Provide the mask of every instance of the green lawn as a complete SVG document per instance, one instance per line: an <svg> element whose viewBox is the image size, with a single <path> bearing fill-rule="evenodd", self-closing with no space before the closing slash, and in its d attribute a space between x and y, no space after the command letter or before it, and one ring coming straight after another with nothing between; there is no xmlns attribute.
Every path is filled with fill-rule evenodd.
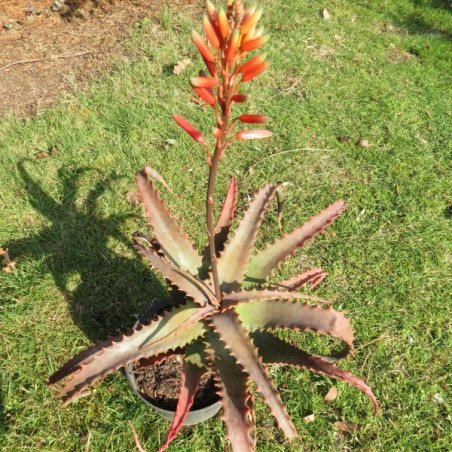
<svg viewBox="0 0 452 452"><path fill-rule="evenodd" d="M452 10L448 1L428 0L311 2L306 0L263 0L265 26L272 38L265 47L273 66L249 85L251 101L237 110L270 115L273 135L269 140L233 144L219 171L217 199L225 193L229 175L235 175L239 183L241 213L255 191L267 181L288 183L283 228L287 233L338 198L346 199L350 207L329 229L280 268L280 275L288 276L312 266L322 266L329 275L314 294L334 300L334 308L347 311L356 329L356 357L342 366L367 380L381 403L381 414L374 417L370 401L357 389L335 382L339 395L331 404L323 400L333 380L286 367L270 370L301 438L289 446L259 396L256 401L259 451L339 450L446 451L452 444L450 302L451 211L452 79ZM207 172L204 153L171 119L171 113L180 113L207 134L213 121L208 108L191 102L186 74L196 74L202 63L188 37L192 28L201 29L199 17L179 16L176 10L165 10L159 21L151 20L137 26L129 45L135 60L101 81L93 81L88 92L78 93L32 118L20 119L5 115L0 121L0 246L8 249L17 266L13 273L0 272L0 449L7 451L39 450L60 451L115 451L135 450L128 421L132 421L145 448L152 452L164 439L169 425L136 399L120 371L95 387L92 395L64 408L45 383L49 375L73 355L95 341L133 325L138 315L165 292L160 276L153 274L132 247L131 234L146 229L140 206L133 203L134 174L147 162L161 174L181 200L162 188L162 195L198 247L205 245L204 196ZM222 451L226 442L222 421L218 418L182 431L171 447L172 451ZM259 241L259 247L278 236L275 205L271 205ZM360 426L353 434L337 431L333 422L340 420ZM173 65L186 58L193 60L182 77L172 74ZM306 333L305 345L318 351L324 342ZM36 160L36 155L55 146L58 152L52 157ZM302 417L314 412L315 422L305 425ZM320 13L326 7L332 17L324 21ZM358 146L359 140L368 140L370 147Z"/></svg>

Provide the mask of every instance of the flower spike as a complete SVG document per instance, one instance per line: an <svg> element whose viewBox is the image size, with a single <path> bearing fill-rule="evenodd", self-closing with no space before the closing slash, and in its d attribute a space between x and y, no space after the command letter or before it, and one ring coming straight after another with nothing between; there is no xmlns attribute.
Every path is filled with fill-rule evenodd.
<svg viewBox="0 0 452 452"><path fill-rule="evenodd" d="M193 126L184 118L182 116L173 114L173 118L180 127L185 131L196 141L200 143L204 143L205 139L203 135Z"/></svg>
<svg viewBox="0 0 452 452"><path fill-rule="evenodd" d="M261 130L255 129L257 130L247 130L241 131L236 134L236 138L243 141L246 140L257 139L261 139L266 138L272 135L271 131L265 130Z"/></svg>

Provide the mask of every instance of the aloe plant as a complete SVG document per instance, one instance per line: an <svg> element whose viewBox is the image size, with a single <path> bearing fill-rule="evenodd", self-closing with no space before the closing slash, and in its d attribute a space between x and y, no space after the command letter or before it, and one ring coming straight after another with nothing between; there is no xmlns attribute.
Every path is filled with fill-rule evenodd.
<svg viewBox="0 0 452 452"><path fill-rule="evenodd" d="M369 396L378 412L378 403L369 386L362 380L336 366L335 362L353 353L354 334L350 321L342 312L337 312L324 300L298 292L299 288L309 285L312 290L327 274L320 268L313 268L284 281L267 282L275 269L299 248L321 231L346 209L345 201L338 200L298 228L260 250L255 250L254 245L265 212L278 187L270 183L258 191L235 230L229 232L235 213L238 187L235 178L231 179L220 215L215 225L213 219L214 189L218 166L230 141L265 138L271 134L266 130L242 130L234 133L235 124L265 123L268 119L264 115L248 114L231 119L232 106L237 102L246 102L247 95L238 91L241 85L263 72L269 65L264 55L257 55L243 63L243 59L266 42L267 38L257 23L263 11L252 7L245 10L241 0L227 1L227 9L217 10L209 1L203 25L210 47L197 32L193 32L193 40L204 60L210 75L201 74L190 79L191 88L213 109L216 125L212 130L216 145L212 153L205 136L181 116L174 115L175 121L197 142L205 146L209 173L206 202L207 243L201 253L196 250L167 208L152 180L153 169L146 167L136 175L136 185L152 230L152 236L136 233L133 239L138 250L154 269L158 270L173 288L171 309L117 337L101 341L73 358L49 378L49 385L56 388L66 404L88 394L87 388L110 373L132 362L138 366L151 365L178 355L183 357L180 393L175 415L167 438L160 451L166 449L181 427L191 407L201 378L208 372L215 373L228 438L233 451L254 451L254 442L251 433L254 419L250 381L254 382L287 438L291 440L298 435L267 370L267 365L276 363L303 368L350 383ZM278 329L311 331L340 339L344 344L344 351L327 356L312 355L279 338L273 332Z"/></svg>

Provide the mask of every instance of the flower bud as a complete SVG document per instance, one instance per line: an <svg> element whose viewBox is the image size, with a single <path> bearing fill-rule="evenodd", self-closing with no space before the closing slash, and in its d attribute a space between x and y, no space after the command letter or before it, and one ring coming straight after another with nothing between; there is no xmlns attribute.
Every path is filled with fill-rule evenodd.
<svg viewBox="0 0 452 452"><path fill-rule="evenodd" d="M190 76L189 81L192 86L196 88L210 88L215 86L219 86L219 83L217 79L209 77L204 77L200 76L202 77L191 77Z"/></svg>
<svg viewBox="0 0 452 452"><path fill-rule="evenodd" d="M243 73L249 72L249 71L253 69L264 61L265 61L266 55L267 54L259 54L261 55L257 55L242 65L240 66L239 71Z"/></svg>
<svg viewBox="0 0 452 452"><path fill-rule="evenodd" d="M250 95L246 94L239 93L232 96L232 101L235 102L239 103L243 103L249 100L249 96Z"/></svg>
<svg viewBox="0 0 452 452"><path fill-rule="evenodd" d="M236 53L237 50L240 37L239 29L235 29L229 41L226 53L226 61L231 61L234 57Z"/></svg>
<svg viewBox="0 0 452 452"><path fill-rule="evenodd" d="M214 55L202 37L197 32L193 30L192 33L192 37L193 41L200 52L204 59L208 61L212 62L216 61Z"/></svg>
<svg viewBox="0 0 452 452"><path fill-rule="evenodd" d="M251 40L244 43L242 43L241 47L242 51L251 51L256 49L260 47L266 43L268 39L268 36L261 36L259 37Z"/></svg>
<svg viewBox="0 0 452 452"><path fill-rule="evenodd" d="M267 116L263 115L250 115L244 114L236 118L240 121L244 123L264 123L268 122L269 118Z"/></svg>
<svg viewBox="0 0 452 452"><path fill-rule="evenodd" d="M203 135L195 128L184 118L178 115L173 115L173 118L180 127L185 131L196 141L200 143L204 143L205 139Z"/></svg>
<svg viewBox="0 0 452 452"><path fill-rule="evenodd" d="M258 10L253 13L246 16L245 17L243 23L242 22L241 32L243 35L247 34L257 23L261 17L263 12L260 8Z"/></svg>
<svg viewBox="0 0 452 452"><path fill-rule="evenodd" d="M225 39L229 36L229 25L225 10L221 8L218 14L218 18L220 31L222 38Z"/></svg>
<svg viewBox="0 0 452 452"><path fill-rule="evenodd" d="M217 50L220 46L220 41L216 31L214 27L209 19L206 15L204 15L203 20L203 27L208 40L211 45Z"/></svg>
<svg viewBox="0 0 452 452"><path fill-rule="evenodd" d="M200 88L192 87L195 92L208 104L212 106L216 104L216 98L212 90L207 88Z"/></svg>
<svg viewBox="0 0 452 452"><path fill-rule="evenodd" d="M240 140L262 139L271 136L272 134L270 131L266 130L259 130L255 129L257 130L245 130L241 131L236 134L236 138Z"/></svg>
<svg viewBox="0 0 452 452"><path fill-rule="evenodd" d="M216 127L212 127L211 129L212 133L215 138L219 138L221 134L221 130L220 129Z"/></svg>
<svg viewBox="0 0 452 452"><path fill-rule="evenodd" d="M267 60L266 60L261 63L249 71L243 74L241 81L246 82L252 79L261 73L268 68L270 64Z"/></svg>

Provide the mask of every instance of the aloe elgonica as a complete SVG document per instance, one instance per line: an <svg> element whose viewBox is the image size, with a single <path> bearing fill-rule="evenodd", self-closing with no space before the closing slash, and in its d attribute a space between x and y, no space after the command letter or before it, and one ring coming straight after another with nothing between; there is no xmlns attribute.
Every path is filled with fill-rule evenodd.
<svg viewBox="0 0 452 452"><path fill-rule="evenodd" d="M267 371L266 365L275 363L303 368L350 383L370 397L377 413L378 404L370 388L364 381L337 367L334 362L354 352L354 336L350 320L342 313L336 311L324 300L298 292L299 287L308 286L313 290L327 274L320 268L313 268L287 280L269 283L268 279L281 263L328 225L344 211L346 204L340 199L298 228L259 251L255 251L254 244L265 212L278 187L269 183L257 192L234 232L230 234L237 198L237 181L232 177L216 226L213 219L214 188L218 165L230 141L266 138L272 133L264 129L249 129L233 132L237 122L245 124L264 124L268 118L258 114L247 114L231 119L232 104L247 102L247 95L239 92L241 85L263 72L269 65L264 55L257 55L244 62L249 53L265 43L268 39L256 25L263 12L253 7L245 9L241 0L227 1L227 8L218 10L209 1L203 24L208 43L197 32L193 32L193 40L206 64L210 76L203 74L190 78L191 87L213 110L216 124L212 131L216 146L211 153L206 137L183 117L174 114L175 121L197 142L205 146L209 173L206 201L207 243L199 254L166 207L152 181L152 169L148 167L136 175L136 186L154 235L135 234L134 241L139 252L177 290L171 309L115 338L100 342L76 356L50 377L49 384L57 388L65 404L87 394L87 388L110 373L132 362L139 366L155 364L179 354L183 360L180 394L174 419L167 438L160 451L165 450L183 424L192 404L201 378L208 372L215 373L228 439L234 452L255 450L251 433L254 416L250 386L251 380L262 395L277 423L289 440L298 436L294 426ZM271 333L278 329L316 332L340 339L345 346L342 352L325 356L310 354Z"/></svg>

